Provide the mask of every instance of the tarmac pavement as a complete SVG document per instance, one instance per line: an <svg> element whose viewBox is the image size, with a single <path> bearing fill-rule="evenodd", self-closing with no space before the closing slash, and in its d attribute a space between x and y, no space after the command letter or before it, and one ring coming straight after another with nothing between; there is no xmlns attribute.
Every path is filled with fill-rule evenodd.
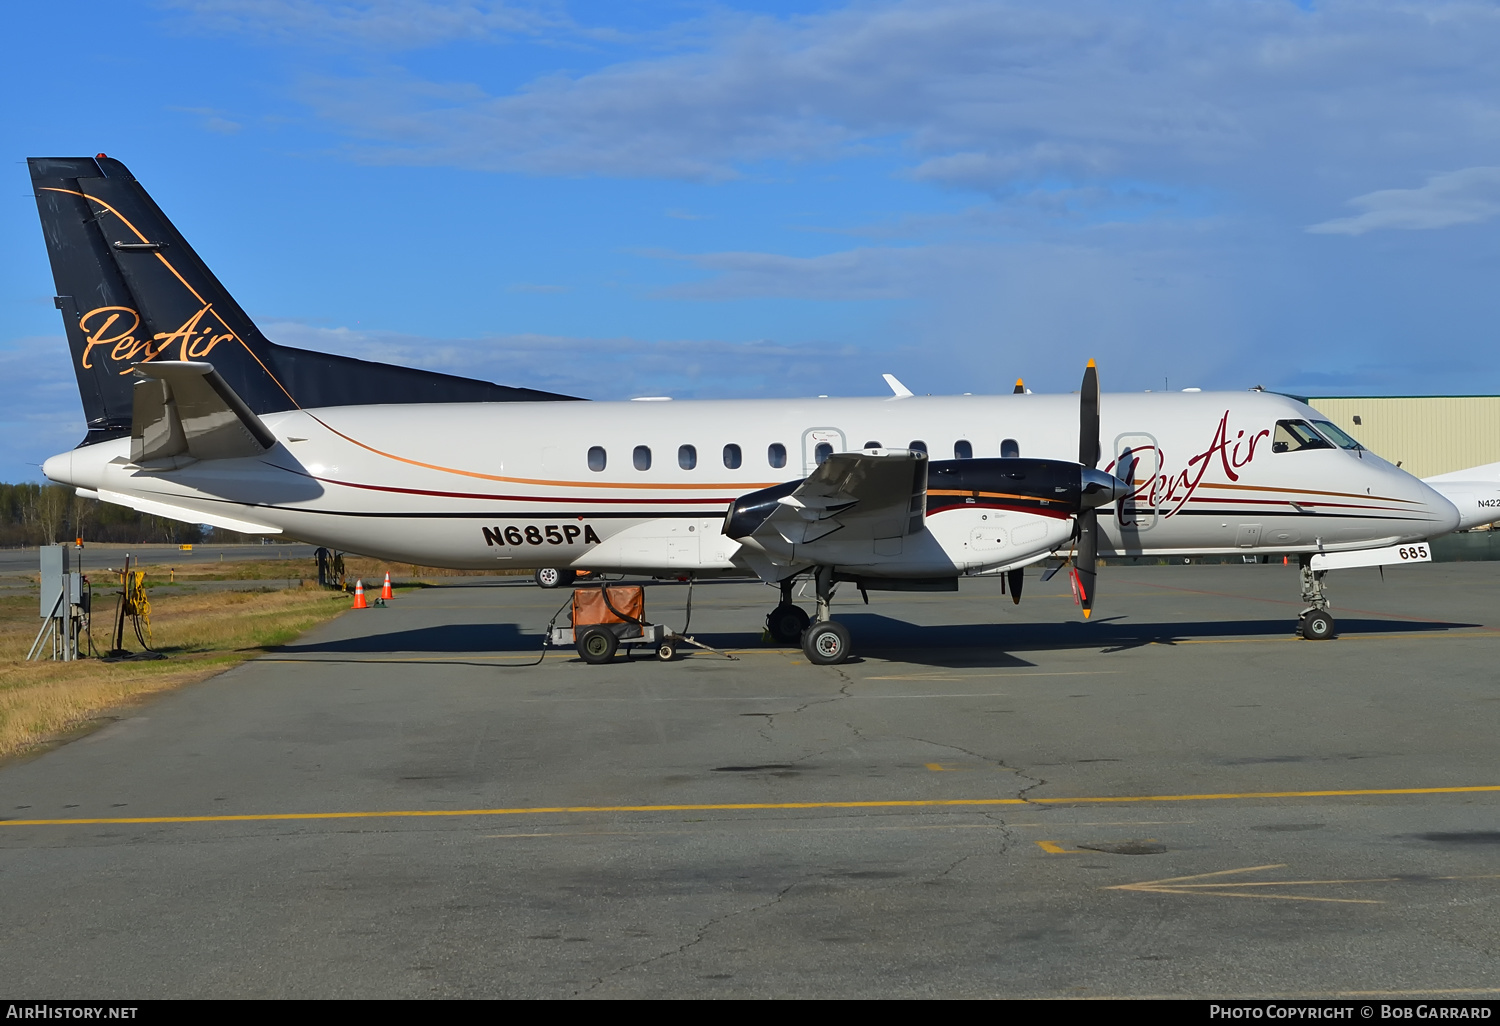
<svg viewBox="0 0 1500 1026"><path fill-rule="evenodd" d="M598 668L556 649L537 666L542 630L566 595L521 581L451 584L400 593L389 607L345 615L275 654L122 713L110 726L45 754L0 768L0 991L30 997L1223 996L1500 994L1500 765L1500 571L1490 562L1337 572L1328 579L1341 637L1328 643L1295 640L1296 569L1277 566L1104 567L1094 623L1080 620L1062 574L1045 584L1033 576L1018 607L990 581L965 581L959 594L839 594L834 614L851 628L858 658L840 667L809 666L800 650L761 643L760 624L776 593L760 584L706 583L694 587L692 634L736 659L696 651L664 665L645 653ZM680 627L688 588L650 585L647 616Z"/></svg>

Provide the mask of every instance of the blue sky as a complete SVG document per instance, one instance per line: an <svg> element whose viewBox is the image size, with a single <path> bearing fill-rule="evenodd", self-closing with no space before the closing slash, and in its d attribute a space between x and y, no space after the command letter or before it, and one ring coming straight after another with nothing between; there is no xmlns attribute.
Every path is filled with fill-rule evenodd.
<svg viewBox="0 0 1500 1026"><path fill-rule="evenodd" d="M1037 391L1075 389L1085 359L1097 358L1106 389L1265 387L1310 394L1494 393L1500 304L1500 6L1476 2L1150 2L586 3L471 0L77 0L69 5L6 4L0 14L9 47L1 126L12 188L0 191L0 370L4 383L0 480L38 479L41 459L76 443L84 430L23 158L107 152L128 165L269 336L278 341L599 398L883 394L886 370L920 393L1006 391L1019 374Z"/></svg>

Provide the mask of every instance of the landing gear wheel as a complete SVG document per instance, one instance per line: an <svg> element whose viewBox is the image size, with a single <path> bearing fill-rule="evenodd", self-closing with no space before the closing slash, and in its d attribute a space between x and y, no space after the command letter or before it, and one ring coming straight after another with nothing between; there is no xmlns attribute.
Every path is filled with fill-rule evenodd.
<svg viewBox="0 0 1500 1026"><path fill-rule="evenodd" d="M1312 641L1329 639L1333 637L1335 632L1335 623L1330 614L1322 610L1310 610L1302 616L1299 622L1299 632L1304 639Z"/></svg>
<svg viewBox="0 0 1500 1026"><path fill-rule="evenodd" d="M586 662L596 665L608 663L614 656L618 647L618 639L612 631L606 628L597 626L585 629L576 641L576 648L581 658Z"/></svg>
<svg viewBox="0 0 1500 1026"><path fill-rule="evenodd" d="M661 661L665 662L670 661L675 657L676 652L676 648L674 644L670 642L663 642L658 647L656 651L657 658Z"/></svg>
<svg viewBox="0 0 1500 1026"><path fill-rule="evenodd" d="M801 641L804 652L812 663L819 665L834 665L842 663L847 659L851 651L851 642L849 632L842 624L830 620L813 624L803 633Z"/></svg>
<svg viewBox="0 0 1500 1026"><path fill-rule="evenodd" d="M794 644L798 642L809 625L810 620L808 614L798 606L788 603L781 603L766 617L766 628L776 642L783 644Z"/></svg>
<svg viewBox="0 0 1500 1026"><path fill-rule="evenodd" d="M575 571L548 567L539 569L534 572L534 578L537 585L544 589L554 589L566 584L571 584L575 578Z"/></svg>

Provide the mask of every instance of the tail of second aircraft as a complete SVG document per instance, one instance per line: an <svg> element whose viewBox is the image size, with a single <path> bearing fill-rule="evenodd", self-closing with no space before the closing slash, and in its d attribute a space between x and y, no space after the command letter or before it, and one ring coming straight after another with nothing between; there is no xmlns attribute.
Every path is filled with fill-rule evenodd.
<svg viewBox="0 0 1500 1026"><path fill-rule="evenodd" d="M101 154L93 158L32 158L28 161L69 344L88 423L85 444L129 434L132 416L132 366L153 360L209 362L255 414L299 408L390 403L564 400L571 397L275 345L265 338L122 163Z"/></svg>

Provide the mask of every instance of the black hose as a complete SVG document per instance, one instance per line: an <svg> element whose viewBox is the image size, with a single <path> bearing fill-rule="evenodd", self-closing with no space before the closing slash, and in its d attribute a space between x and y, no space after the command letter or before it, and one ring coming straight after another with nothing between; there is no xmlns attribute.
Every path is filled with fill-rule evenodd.
<svg viewBox="0 0 1500 1026"><path fill-rule="evenodd" d="M540 653L535 661L523 664L509 664L507 668L527 668L538 665L544 660L548 648L551 644L552 631L558 619L571 603L571 595L558 609L553 615L544 632Z"/></svg>
<svg viewBox="0 0 1500 1026"><path fill-rule="evenodd" d="M607 586L601 583L600 587L602 596L605 604L611 613L618 617L621 621L639 626L643 628L650 625L645 621L623 613L614 607L609 598Z"/></svg>

